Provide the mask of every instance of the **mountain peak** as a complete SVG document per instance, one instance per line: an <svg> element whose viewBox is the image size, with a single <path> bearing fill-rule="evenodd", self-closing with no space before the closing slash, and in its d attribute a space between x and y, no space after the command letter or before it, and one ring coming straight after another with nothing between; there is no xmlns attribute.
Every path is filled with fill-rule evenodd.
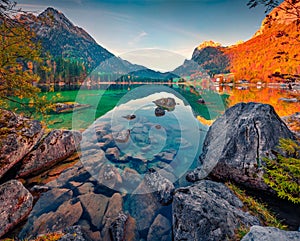
<svg viewBox="0 0 300 241"><path fill-rule="evenodd" d="M38 18L46 20L50 20L52 23L53 24L58 23L63 24L70 27L74 27L74 26L70 20L60 11L54 8L50 7L49 7L41 13L38 17Z"/></svg>
<svg viewBox="0 0 300 241"><path fill-rule="evenodd" d="M58 16L66 18L62 12L52 7L49 7L43 11L39 16L47 17L51 16L56 17L54 16Z"/></svg>
<svg viewBox="0 0 300 241"><path fill-rule="evenodd" d="M217 42L215 42L211 40L209 41L205 41L198 46L197 49L200 50L207 47L221 47L221 44Z"/></svg>

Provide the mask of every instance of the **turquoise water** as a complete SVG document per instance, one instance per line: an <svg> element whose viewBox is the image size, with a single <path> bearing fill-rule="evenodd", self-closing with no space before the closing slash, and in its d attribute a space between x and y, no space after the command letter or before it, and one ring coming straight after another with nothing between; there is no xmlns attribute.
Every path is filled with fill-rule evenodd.
<svg viewBox="0 0 300 241"><path fill-rule="evenodd" d="M187 104L191 106L195 116L199 115L209 120L214 119L224 112L226 99L229 95L221 95L209 90L197 89L190 87L175 85L164 86L160 85L112 85L110 86L105 86L105 89L95 89L91 90L85 89L61 91L49 92L41 93L49 100L55 97L55 102L77 102L81 104L87 104L91 106L89 108L76 111L76 123L73 122L74 117L74 113L63 113L59 114L53 113L49 113L43 116L38 113L34 113L32 117L43 121L50 129L58 129L62 128L67 129L85 129L98 118L114 108L125 95L128 101L131 98L136 98L132 95L132 91L137 88L143 86L143 91L141 92L147 93L147 89L151 89L153 86L157 86L157 93L159 89L165 87L183 96ZM24 111L21 106L14 104L11 109L18 108L19 113L20 112ZM201 98L205 99L206 104L201 104L197 102Z"/></svg>

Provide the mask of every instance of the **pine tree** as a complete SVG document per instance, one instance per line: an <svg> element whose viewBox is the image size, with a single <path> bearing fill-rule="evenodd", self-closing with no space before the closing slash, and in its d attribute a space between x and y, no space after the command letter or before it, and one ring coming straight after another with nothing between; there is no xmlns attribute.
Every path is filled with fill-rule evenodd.
<svg viewBox="0 0 300 241"><path fill-rule="evenodd" d="M272 189L276 191L279 197L283 199L287 199L295 203L300 203L300 146L295 142L289 139L281 139L279 143L279 149L284 153L282 154L278 153L275 159L264 158L265 165L265 172L264 179L265 183L269 185Z"/></svg>

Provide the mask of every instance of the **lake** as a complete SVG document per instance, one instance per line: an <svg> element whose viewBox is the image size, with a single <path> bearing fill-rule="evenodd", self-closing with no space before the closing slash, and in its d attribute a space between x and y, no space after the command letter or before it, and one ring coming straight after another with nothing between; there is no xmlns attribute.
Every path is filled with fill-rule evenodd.
<svg viewBox="0 0 300 241"><path fill-rule="evenodd" d="M51 189L42 195L35 205L31 214L19 234L21 238L58 229L66 222L74 222L84 227L96 237L108 238L111 223L110 218L125 218L129 223L128 228L134 230L141 239L148 240L150 234L151 226L163 216L165 220L161 224L163 229L166 230L164 240L172 240L172 227L171 192L176 188L189 185L185 179L185 174L196 166L208 127L197 120L195 116L201 116L200 120L212 120L217 118L230 106L241 101L259 101L272 104L280 114L285 115L299 110L299 103L286 102L279 99L293 97L294 92L278 88L261 88L244 86L240 88L213 86L209 88L198 86L177 85L113 85L91 90L83 89L46 93L49 99L59 94L58 102L76 102L90 107L69 113L51 114L45 117L37 114L34 116L46 122L50 128L63 128L80 130L83 136L80 145L80 159L74 166L62 173L54 180L46 184ZM67 211L68 215L62 216Z"/></svg>

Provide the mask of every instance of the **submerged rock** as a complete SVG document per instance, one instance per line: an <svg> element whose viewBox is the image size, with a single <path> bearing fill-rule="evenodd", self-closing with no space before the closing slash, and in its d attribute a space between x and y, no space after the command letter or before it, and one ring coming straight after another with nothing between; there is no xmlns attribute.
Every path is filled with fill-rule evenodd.
<svg viewBox="0 0 300 241"><path fill-rule="evenodd" d="M243 237L241 241L291 241L295 241L300 240L300 232L298 231L286 231L273 227L268 227L255 226L251 227L250 232Z"/></svg>
<svg viewBox="0 0 300 241"><path fill-rule="evenodd" d="M40 122L35 120L31 120L22 116L16 114L10 111L0 109L0 178L16 164L28 153L29 153L38 142L44 134L44 130Z"/></svg>
<svg viewBox="0 0 300 241"><path fill-rule="evenodd" d="M72 226L78 222L82 214L83 210L81 205L79 201L74 200L70 200L66 202L59 206L57 210L53 212L45 213L40 216L35 220L34 221L33 225L32 230L29 235L36 235L51 232L63 231L64 228Z"/></svg>
<svg viewBox="0 0 300 241"><path fill-rule="evenodd" d="M127 115L122 117L128 120L132 120L136 118L136 115L132 114L133 115Z"/></svg>
<svg viewBox="0 0 300 241"><path fill-rule="evenodd" d="M155 219L150 228L147 236L147 240L155 241L168 240L172 240L170 239L172 228L170 221L165 217L160 214L155 218Z"/></svg>
<svg viewBox="0 0 300 241"><path fill-rule="evenodd" d="M229 240L233 238L237 229L242 225L248 227L255 225L259 225L258 219L243 211L242 210L243 205L241 201L223 184L206 180L189 187L176 189L172 205L173 215L173 230L174 240L187 240L191 241L193 240L202 241Z"/></svg>
<svg viewBox="0 0 300 241"><path fill-rule="evenodd" d="M164 116L165 114L165 110L161 107L157 107L155 110L155 115L158 117Z"/></svg>
<svg viewBox="0 0 300 241"><path fill-rule="evenodd" d="M5 183L0 186L0 238L10 230L26 218L29 214L32 208L33 202L33 198L29 191L22 185L22 183L16 180L12 180Z"/></svg>
<svg viewBox="0 0 300 241"><path fill-rule="evenodd" d="M78 197L81 203L84 210L84 211L90 219L92 224L99 229L102 225L102 220L107 207L108 201L109 199L103 195L91 193L89 194L82 195Z"/></svg>
<svg viewBox="0 0 300 241"><path fill-rule="evenodd" d="M141 233L146 233L148 229L149 229L159 210L161 206L155 193L153 193L153 190L146 185L144 180L129 198L130 202L128 203L129 205L129 211L133 218L135 218L136 222L137 228Z"/></svg>
<svg viewBox="0 0 300 241"><path fill-rule="evenodd" d="M19 171L17 172L17 176L20 177L31 175L46 169L56 164L60 161L65 159L74 153L81 139L81 133L76 131L60 130L52 130L48 135L38 146L35 150L31 151L22 161L22 164Z"/></svg>
<svg viewBox="0 0 300 241"><path fill-rule="evenodd" d="M272 156L272 150L276 148L280 138L284 138L295 139L294 135L276 113L273 107L267 104L251 103L239 103L226 111L220 118L216 120L210 128L204 141L203 152L200 158L197 169L187 175L188 181L196 181L204 178L210 173L211 176L220 180L232 180L243 185L253 188L264 190L270 190L264 182L262 178L263 172L262 166L263 164L262 158L268 156Z"/></svg>

